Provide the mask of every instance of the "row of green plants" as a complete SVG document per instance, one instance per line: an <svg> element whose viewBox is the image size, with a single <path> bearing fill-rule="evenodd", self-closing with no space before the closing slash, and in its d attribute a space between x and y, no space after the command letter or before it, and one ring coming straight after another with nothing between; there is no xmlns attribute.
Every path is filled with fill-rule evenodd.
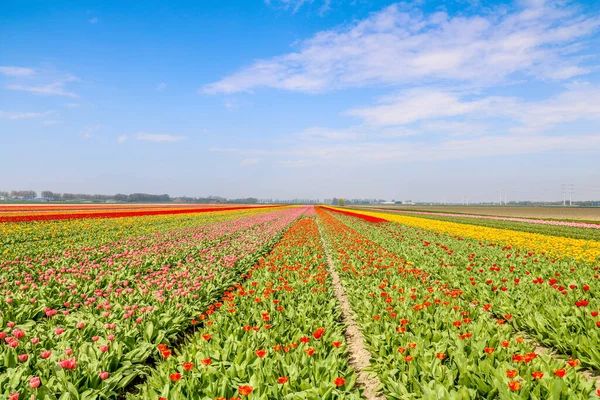
<svg viewBox="0 0 600 400"><path fill-rule="evenodd" d="M180 340L185 331L195 325L197 316L216 300L278 242L285 229L306 210L299 208L246 217L213 225L190 236L173 233L165 236L157 235L158 242L140 248L138 239L125 241L130 248L112 253L110 247L106 248L107 257L99 261L89 260L73 266L67 260L62 268L59 260L53 260L52 265L27 271L27 264L18 263L9 265L0 271L5 283L2 287L3 312L0 316L0 393L12 399L19 396L43 399L85 399L115 398L151 371L153 363L161 355L156 346L162 343Z"/></svg>
<svg viewBox="0 0 600 400"><path fill-rule="evenodd" d="M164 359L134 397L142 399L219 399L248 398L265 400L296 399L360 399L360 393L355 387L356 375L349 366L339 304L334 297L315 218L304 218L293 225L268 255L259 261L247 275L243 283L232 285L221 300L199 316L200 323L196 332L179 350L173 351L167 342L160 346Z"/></svg>
<svg viewBox="0 0 600 400"><path fill-rule="evenodd" d="M600 229L596 228L583 228L574 226L554 225L550 223L546 224L529 222L509 221L499 219L483 218L477 218L466 216L447 216L423 213L417 215L420 218L452 222L480 226L502 229L506 229L525 232L579 239L600 241ZM392 211L388 211L389 214L398 214ZM411 212L406 215L413 215ZM384 212L384 210L377 210Z"/></svg>
<svg viewBox="0 0 600 400"><path fill-rule="evenodd" d="M368 348L374 358L371 368L380 378L386 399L588 399L594 392L593 384L584 379L578 371L582 367L578 359L557 360L546 354L537 354L533 344L517 334L510 323L515 317L508 314L499 319L492 315L485 304L466 300L461 290L431 274L425 266L414 266L401 256L388 250L345 224L349 221L376 229L383 224L369 223L319 210L318 214L330 253L348 296Z"/></svg>
<svg viewBox="0 0 600 400"><path fill-rule="evenodd" d="M499 318L506 314L514 316L507 323L517 330L526 332L544 345L555 349L563 354L579 359L583 366L600 371L600 273L598 265L570 259L554 259L545 255L471 239L454 237L427 230L390 223L372 225L355 218L344 217L344 222L378 244L461 291L461 297L467 300L488 304L489 311Z"/></svg>

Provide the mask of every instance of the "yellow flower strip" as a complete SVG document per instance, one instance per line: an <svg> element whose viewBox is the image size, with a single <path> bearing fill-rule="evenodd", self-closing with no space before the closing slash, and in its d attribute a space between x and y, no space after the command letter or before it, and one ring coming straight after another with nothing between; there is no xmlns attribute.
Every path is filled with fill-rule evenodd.
<svg viewBox="0 0 600 400"><path fill-rule="evenodd" d="M501 229L428 219L410 216L390 214L385 213L352 209L355 213L377 217L404 225L452 235L500 244L538 253L544 252L557 258L572 258L589 262L595 262L600 260L600 241L577 239L523 232L506 229Z"/></svg>

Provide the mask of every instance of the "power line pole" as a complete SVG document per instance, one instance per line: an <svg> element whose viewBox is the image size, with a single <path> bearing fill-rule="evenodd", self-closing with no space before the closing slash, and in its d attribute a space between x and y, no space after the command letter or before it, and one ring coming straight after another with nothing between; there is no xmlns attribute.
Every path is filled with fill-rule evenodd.
<svg viewBox="0 0 600 400"><path fill-rule="evenodd" d="M501 189L500 194L500 201L499 205L502 205L502 202L504 189Z"/></svg>
<svg viewBox="0 0 600 400"><path fill-rule="evenodd" d="M561 184L561 188L563 196L563 206L566 206L566 186L565 184Z"/></svg>
<svg viewBox="0 0 600 400"><path fill-rule="evenodd" d="M569 202L570 207L572 204L572 196L574 192L574 186L572 183L570 186L570 190L569 195L570 193Z"/></svg>

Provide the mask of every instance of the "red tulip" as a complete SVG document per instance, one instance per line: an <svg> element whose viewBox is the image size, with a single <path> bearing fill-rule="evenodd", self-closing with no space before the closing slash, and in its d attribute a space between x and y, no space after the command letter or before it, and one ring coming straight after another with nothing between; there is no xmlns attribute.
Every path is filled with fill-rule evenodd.
<svg viewBox="0 0 600 400"><path fill-rule="evenodd" d="M240 386L239 385L238 390L241 395L247 395L251 394L253 390L252 386L246 385L242 386Z"/></svg>
<svg viewBox="0 0 600 400"><path fill-rule="evenodd" d="M72 370L76 368L76 359L74 358L69 358L71 359L66 359L59 362L60 367L61 367L64 369Z"/></svg>
<svg viewBox="0 0 600 400"><path fill-rule="evenodd" d="M510 389L510 390L515 391L519 390L521 387L521 382L519 381L511 381L513 382L509 382L508 385Z"/></svg>

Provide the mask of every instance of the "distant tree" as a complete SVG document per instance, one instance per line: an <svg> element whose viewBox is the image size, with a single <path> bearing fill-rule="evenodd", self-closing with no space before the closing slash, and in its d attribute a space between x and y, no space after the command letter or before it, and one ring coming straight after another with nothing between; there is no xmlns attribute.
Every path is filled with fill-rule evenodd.
<svg viewBox="0 0 600 400"><path fill-rule="evenodd" d="M14 191L11 191L11 197L14 198L18 199L31 200L36 198L37 194L35 191L30 190L16 191L12 190Z"/></svg>
<svg viewBox="0 0 600 400"><path fill-rule="evenodd" d="M41 193L41 197L46 199L47 200L51 201L55 201L60 199L60 195L59 193L55 193L51 191L42 191Z"/></svg>
<svg viewBox="0 0 600 400"><path fill-rule="evenodd" d="M71 201L76 199L76 195L72 193L62 193L61 198L66 201Z"/></svg>
<svg viewBox="0 0 600 400"><path fill-rule="evenodd" d="M341 207L343 207L345 204L345 202L343 198L340 198L338 201L338 205Z"/></svg>
<svg viewBox="0 0 600 400"><path fill-rule="evenodd" d="M169 202L172 200L168 194L159 195L155 195L142 193L134 193L127 196L127 202Z"/></svg>
<svg viewBox="0 0 600 400"><path fill-rule="evenodd" d="M332 200L331 204L334 205L338 205L338 199L334 197Z"/></svg>
<svg viewBox="0 0 600 400"><path fill-rule="evenodd" d="M115 201L119 201L123 202L127 201L127 198L128 196L124 194L117 194L113 196L113 198Z"/></svg>
<svg viewBox="0 0 600 400"><path fill-rule="evenodd" d="M0 197L8 198L9 196L9 192L7 191L0 191Z"/></svg>

